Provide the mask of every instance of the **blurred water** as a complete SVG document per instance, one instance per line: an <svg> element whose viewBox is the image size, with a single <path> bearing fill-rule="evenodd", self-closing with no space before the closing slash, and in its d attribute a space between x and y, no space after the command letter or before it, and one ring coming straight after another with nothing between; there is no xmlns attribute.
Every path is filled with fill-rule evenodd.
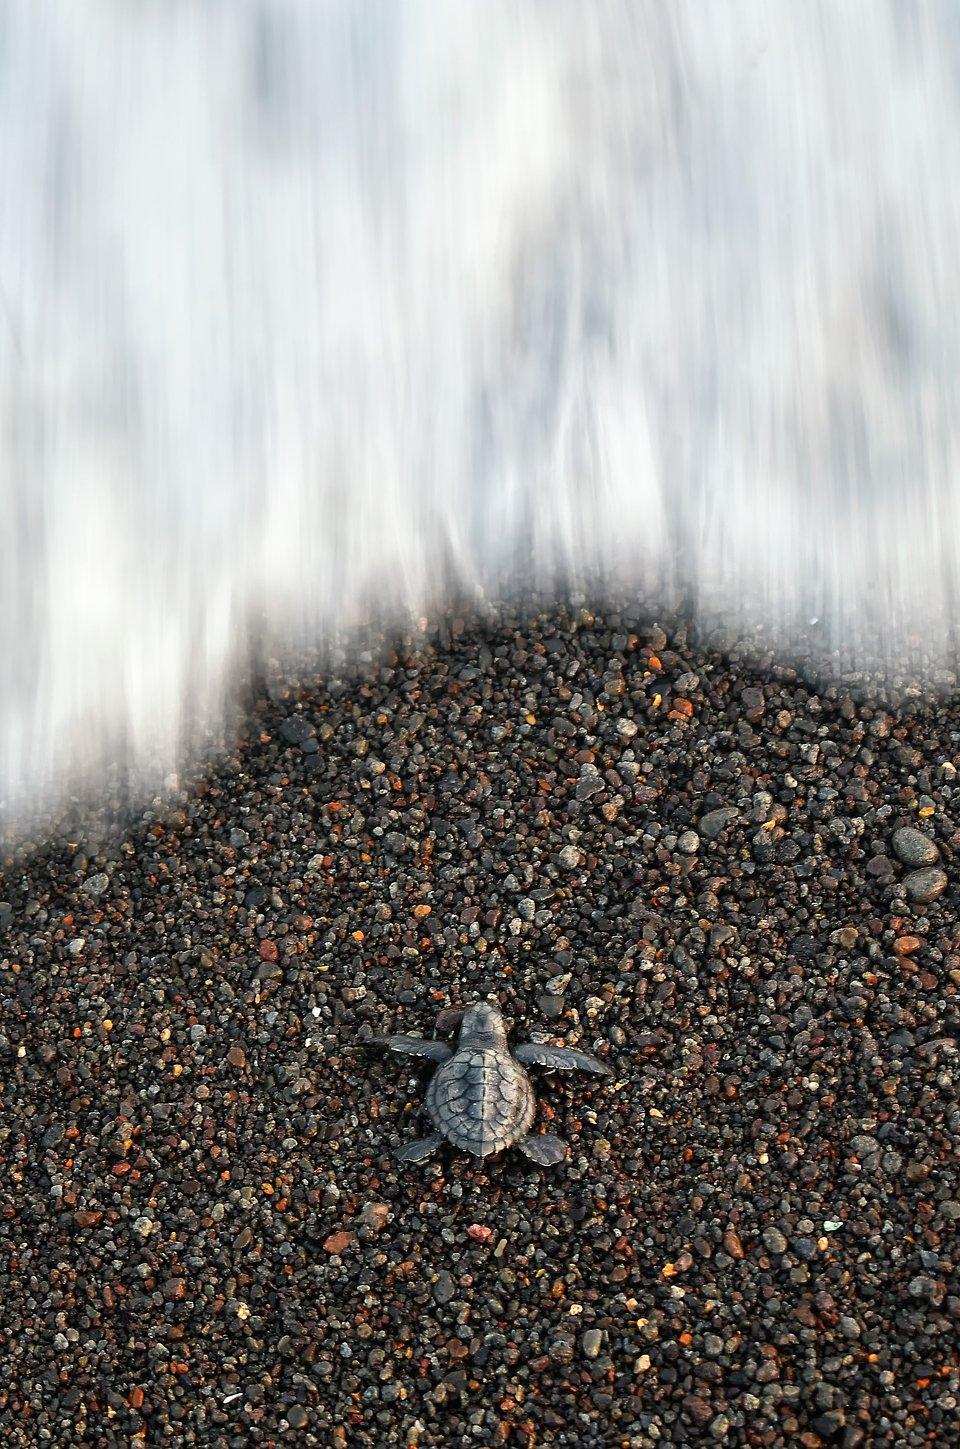
<svg viewBox="0 0 960 1449"><path fill-rule="evenodd" d="M151 788L219 717L249 650L279 653L367 612L437 607L451 591L598 579L656 596L679 587L726 620L790 634L816 616L823 648L894 668L950 660L960 541L957 466L960 437L960 15L950 0L688 0L487 0L482 4L379 0L85 0L7 0L0 13L0 796L9 819L97 780L111 761Z"/></svg>

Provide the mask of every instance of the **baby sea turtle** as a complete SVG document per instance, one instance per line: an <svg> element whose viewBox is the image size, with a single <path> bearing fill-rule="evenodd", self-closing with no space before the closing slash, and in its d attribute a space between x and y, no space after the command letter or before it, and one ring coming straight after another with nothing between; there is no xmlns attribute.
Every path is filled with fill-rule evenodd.
<svg viewBox="0 0 960 1449"><path fill-rule="evenodd" d="M578 1050L537 1043L525 1043L510 1052L504 1020L497 1006L477 1002L464 1011L456 1050L439 1040L402 1035L385 1036L375 1043L397 1052L422 1057L441 1064L429 1083L424 1106L437 1132L401 1147L396 1154L403 1161L419 1161L433 1154L444 1139L482 1159L516 1145L529 1159L546 1166L562 1160L567 1146L559 1137L530 1132L535 1112L535 1096L525 1066L537 1066L564 1071L578 1070L604 1076L611 1075L610 1068L596 1058Z"/></svg>

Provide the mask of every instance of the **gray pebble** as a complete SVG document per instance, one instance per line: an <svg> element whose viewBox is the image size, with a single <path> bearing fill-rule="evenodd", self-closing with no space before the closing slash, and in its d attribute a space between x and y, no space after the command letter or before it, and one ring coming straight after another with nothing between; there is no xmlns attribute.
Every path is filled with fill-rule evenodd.
<svg viewBox="0 0 960 1449"><path fill-rule="evenodd" d="M739 811L730 807L721 807L709 812L702 817L700 823L700 834L708 841L715 840L727 826L737 818Z"/></svg>
<svg viewBox="0 0 960 1449"><path fill-rule="evenodd" d="M454 1298L456 1290L453 1278L447 1270L440 1270L437 1275L437 1279L432 1288L433 1297L438 1304L445 1304Z"/></svg>
<svg viewBox="0 0 960 1449"><path fill-rule="evenodd" d="M762 1236L764 1244L770 1253L783 1254L788 1251L788 1240L780 1230L775 1227L771 1226L765 1229Z"/></svg>
<svg viewBox="0 0 960 1449"><path fill-rule="evenodd" d="M939 859L939 848L933 840L918 829L905 827L893 832L892 845L895 853L902 862L914 868L934 866Z"/></svg>
<svg viewBox="0 0 960 1449"><path fill-rule="evenodd" d="M554 994L545 994L537 997L537 1006L541 1013L549 1020L558 1020L563 1013L564 1007L564 997Z"/></svg>
<svg viewBox="0 0 960 1449"><path fill-rule="evenodd" d="M938 898L945 890L948 884L948 878L942 868L930 867L911 872L903 881L908 896L913 900L920 903L929 903Z"/></svg>
<svg viewBox="0 0 960 1449"><path fill-rule="evenodd" d="M280 732L283 738L290 744L302 744L316 733L313 725L301 715L292 715L282 722L280 726Z"/></svg>
<svg viewBox="0 0 960 1449"><path fill-rule="evenodd" d="M877 1160L880 1152L880 1145L876 1138L865 1134L860 1134L851 1138L850 1145L851 1150L863 1164L867 1165Z"/></svg>

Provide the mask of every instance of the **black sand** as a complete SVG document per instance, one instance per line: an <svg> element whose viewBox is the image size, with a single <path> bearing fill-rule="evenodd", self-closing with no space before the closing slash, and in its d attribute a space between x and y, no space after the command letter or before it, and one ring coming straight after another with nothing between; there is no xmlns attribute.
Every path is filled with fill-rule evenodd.
<svg viewBox="0 0 960 1449"><path fill-rule="evenodd" d="M957 1442L960 1342L958 1136L960 710L919 695L891 708L717 655L679 629L558 615L456 636L367 666L361 678L255 702L241 744L190 798L143 819L107 854L75 841L32 854L0 879L0 1421L5 1445L689 1445L949 1445ZM540 1077L543 1118L572 1144L566 1164L544 1172L513 1155L484 1166L451 1153L412 1169L394 1163L392 1149L415 1134L424 1073L355 1046L382 1028L431 1034L440 1011L493 991L521 1036L539 1032L598 1053L617 1067L612 1083Z"/></svg>

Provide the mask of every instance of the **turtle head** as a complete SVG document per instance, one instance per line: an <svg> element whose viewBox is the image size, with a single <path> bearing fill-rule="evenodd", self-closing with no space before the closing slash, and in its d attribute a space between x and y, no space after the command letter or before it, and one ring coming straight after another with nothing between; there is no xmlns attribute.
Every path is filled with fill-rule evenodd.
<svg viewBox="0 0 960 1449"><path fill-rule="evenodd" d="M460 1044L503 1047L506 1043L506 1031L502 1015L496 1006L485 1002L476 1002L465 1010L460 1030Z"/></svg>

